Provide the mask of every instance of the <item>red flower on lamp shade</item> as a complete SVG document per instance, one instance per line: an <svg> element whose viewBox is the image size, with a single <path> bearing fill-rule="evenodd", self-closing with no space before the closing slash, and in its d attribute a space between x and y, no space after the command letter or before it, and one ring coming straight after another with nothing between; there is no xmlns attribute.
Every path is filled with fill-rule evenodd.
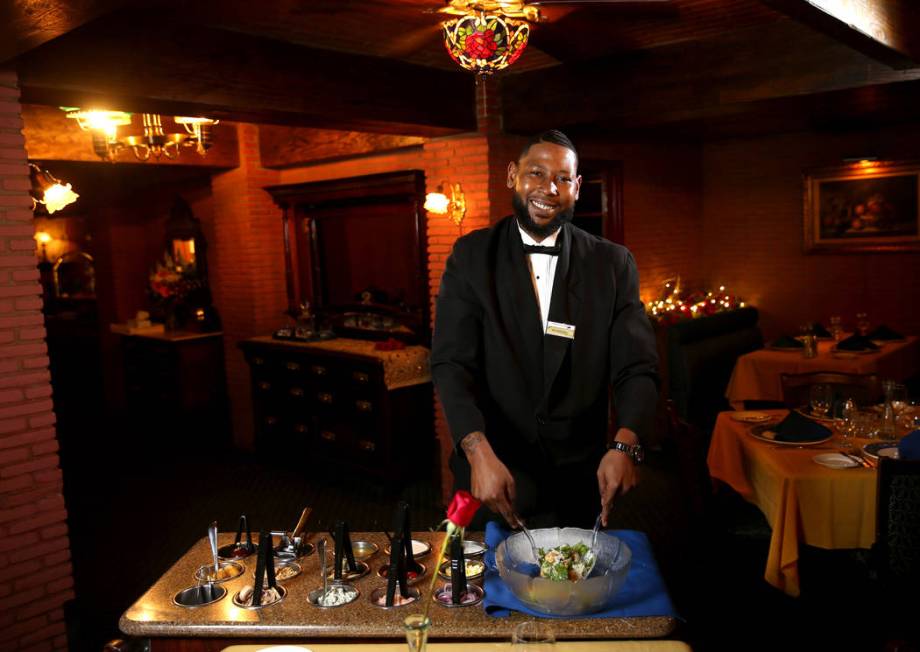
<svg viewBox="0 0 920 652"><path fill-rule="evenodd" d="M466 37L464 54L473 59L490 59L495 53L498 47L494 37L494 31L490 29L480 32L475 32Z"/></svg>

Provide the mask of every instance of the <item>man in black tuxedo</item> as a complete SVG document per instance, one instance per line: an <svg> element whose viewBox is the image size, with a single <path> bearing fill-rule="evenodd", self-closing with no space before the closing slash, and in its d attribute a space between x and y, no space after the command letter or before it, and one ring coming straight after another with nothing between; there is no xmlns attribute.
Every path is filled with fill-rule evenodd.
<svg viewBox="0 0 920 652"><path fill-rule="evenodd" d="M571 224L581 182L574 145L562 132L550 131L535 136L508 169L507 182L513 193L514 215L458 239L447 262L438 297L431 363L433 376L455 444L451 462L457 488L467 488L494 513L482 511L481 523L499 513L514 527L522 517L532 526L591 526L600 510L604 526L614 496L635 487L643 454L640 439L652 422L657 399L657 355L653 332L638 294L638 274L633 258L626 248L589 234ZM615 404L616 428L608 428L610 391Z"/></svg>

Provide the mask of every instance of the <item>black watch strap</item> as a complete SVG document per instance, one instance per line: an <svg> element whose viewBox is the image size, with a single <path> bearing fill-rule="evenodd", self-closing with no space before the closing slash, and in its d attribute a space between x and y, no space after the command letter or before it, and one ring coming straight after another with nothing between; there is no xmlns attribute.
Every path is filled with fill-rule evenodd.
<svg viewBox="0 0 920 652"><path fill-rule="evenodd" d="M623 453L630 457L634 464L641 464L644 460L644 450L641 444L631 445L618 441L612 441L607 446L607 450L615 450Z"/></svg>

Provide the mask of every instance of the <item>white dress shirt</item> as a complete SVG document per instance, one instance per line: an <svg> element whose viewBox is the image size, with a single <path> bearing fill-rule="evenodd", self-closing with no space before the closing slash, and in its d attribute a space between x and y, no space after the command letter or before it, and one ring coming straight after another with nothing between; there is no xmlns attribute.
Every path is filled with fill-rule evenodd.
<svg viewBox="0 0 920 652"><path fill-rule="evenodd" d="M534 253L526 254L541 316L544 334L546 332L553 285L558 257L554 255ZM559 234L558 230L540 242L535 241L531 236L518 225L522 240L525 245L554 246Z"/></svg>

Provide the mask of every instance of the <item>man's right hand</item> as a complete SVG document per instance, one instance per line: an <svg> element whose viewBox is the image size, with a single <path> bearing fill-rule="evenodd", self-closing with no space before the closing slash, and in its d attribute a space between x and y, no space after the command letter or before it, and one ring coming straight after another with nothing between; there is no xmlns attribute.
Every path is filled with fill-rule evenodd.
<svg viewBox="0 0 920 652"><path fill-rule="evenodd" d="M471 493L493 511L500 514L511 527L518 527L518 522L514 509L515 491L515 482L509 470L495 454L484 434L480 432L469 433L460 443L471 466Z"/></svg>

